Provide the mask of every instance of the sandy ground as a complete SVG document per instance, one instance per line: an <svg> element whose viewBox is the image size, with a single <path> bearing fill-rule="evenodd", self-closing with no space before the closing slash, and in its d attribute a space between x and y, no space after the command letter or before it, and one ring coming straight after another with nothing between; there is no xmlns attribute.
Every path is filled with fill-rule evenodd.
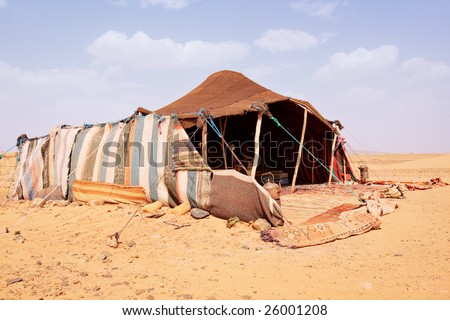
<svg viewBox="0 0 450 320"><path fill-rule="evenodd" d="M450 186L423 191L410 191L394 213L383 217L381 229L319 246L297 249L289 249L261 241L258 233L245 222L229 229L225 221L212 217L196 220L187 215L181 216L167 214L157 219L134 216L136 208L129 205L77 206L42 208L30 211L28 202L9 202L0 208L0 299L7 299L240 299L450 299ZM356 166L361 160L369 164L370 177L374 179L424 180L439 177L450 183L450 155L363 155L352 158ZM322 189L322 192L311 193L300 190L294 195L287 194L281 198L291 220L301 220L304 215L315 215L341 203L348 203L352 198L341 189ZM120 237L121 243L117 249L106 246L107 236L121 229L133 215L131 221ZM23 243L14 240L14 231L19 231L25 239ZM13 278L21 278L20 282L8 284ZM186 226L177 229L167 222ZM10 233L4 233L5 227L11 228ZM15 228L10 227L19 222Z"/></svg>

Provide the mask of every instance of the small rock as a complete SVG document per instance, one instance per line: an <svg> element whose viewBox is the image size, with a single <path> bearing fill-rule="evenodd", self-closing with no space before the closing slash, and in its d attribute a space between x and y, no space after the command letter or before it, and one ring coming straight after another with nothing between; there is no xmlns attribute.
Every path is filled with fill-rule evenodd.
<svg viewBox="0 0 450 320"><path fill-rule="evenodd" d="M42 263L39 259L36 263L38 265L42 265Z"/></svg>
<svg viewBox="0 0 450 320"><path fill-rule="evenodd" d="M131 241L127 241L126 244L128 247L132 247L136 245L136 244L132 239Z"/></svg>
<svg viewBox="0 0 450 320"><path fill-rule="evenodd" d="M144 212L151 213L159 209L163 206L162 202L158 201L156 201L143 207L142 209Z"/></svg>
<svg viewBox="0 0 450 320"><path fill-rule="evenodd" d="M141 295L141 294L145 293L145 290L141 290L143 289L139 290L136 290L135 294L137 295Z"/></svg>
<svg viewBox="0 0 450 320"><path fill-rule="evenodd" d="M4 232L7 233L9 233L9 229L6 227Z"/></svg>
<svg viewBox="0 0 450 320"><path fill-rule="evenodd" d="M23 280L23 278L17 277L18 278L13 278L6 281L7 285L8 286L16 283L24 281Z"/></svg>
<svg viewBox="0 0 450 320"><path fill-rule="evenodd" d="M237 223L241 221L240 220L239 218L235 216L236 217L232 217L227 220L226 224L227 228L231 228L237 224Z"/></svg>
<svg viewBox="0 0 450 320"><path fill-rule="evenodd" d="M119 245L118 239L119 235L116 233L115 235L109 236L106 242L107 246L114 248L117 248Z"/></svg>
<svg viewBox="0 0 450 320"><path fill-rule="evenodd" d="M62 264L60 263L62 262L58 261L56 262L56 266L58 266Z"/></svg>
<svg viewBox="0 0 450 320"><path fill-rule="evenodd" d="M271 228L271 224L265 219L259 218L252 224L253 229L260 231L263 230L267 230Z"/></svg>
<svg viewBox="0 0 450 320"><path fill-rule="evenodd" d="M211 214L208 211L197 208L193 208L190 212L191 216L194 218L198 219L202 219L207 217Z"/></svg>
<svg viewBox="0 0 450 320"><path fill-rule="evenodd" d="M395 255L396 257L400 257L404 255L400 253L396 253Z"/></svg>
<svg viewBox="0 0 450 320"><path fill-rule="evenodd" d="M30 202L30 207L38 207L42 208L45 205L46 201L44 199L40 198L36 198Z"/></svg>
<svg viewBox="0 0 450 320"><path fill-rule="evenodd" d="M58 291L56 294L55 292L55 297L61 296L65 294L65 291L63 290Z"/></svg>
<svg viewBox="0 0 450 320"><path fill-rule="evenodd" d="M111 286L113 287L123 285L129 285L129 282L125 281L121 282L112 283Z"/></svg>
<svg viewBox="0 0 450 320"><path fill-rule="evenodd" d="M20 233L20 231L16 231L13 240L18 242L20 243L24 243L26 239L26 238L23 237Z"/></svg>
<svg viewBox="0 0 450 320"><path fill-rule="evenodd" d="M79 275L83 277L89 276L88 275L88 273L86 272L81 272Z"/></svg>
<svg viewBox="0 0 450 320"><path fill-rule="evenodd" d="M249 247L250 246L244 245L240 248L247 250L248 250L251 248Z"/></svg>
<svg viewBox="0 0 450 320"><path fill-rule="evenodd" d="M83 203L81 202L72 202L71 205L73 207L83 206Z"/></svg>
<svg viewBox="0 0 450 320"><path fill-rule="evenodd" d="M46 207L51 207L55 205L53 200L48 200L44 206L44 207L48 208Z"/></svg>
<svg viewBox="0 0 450 320"><path fill-rule="evenodd" d="M107 258L111 256L111 254L109 252L105 251L104 251L98 256L98 260L102 261L107 259Z"/></svg>
<svg viewBox="0 0 450 320"><path fill-rule="evenodd" d="M62 287L66 287L70 285L69 284L67 281L63 281L61 284Z"/></svg>
<svg viewBox="0 0 450 320"><path fill-rule="evenodd" d="M148 295L147 298L147 300L155 300L155 297L152 295Z"/></svg>
<svg viewBox="0 0 450 320"><path fill-rule="evenodd" d="M90 200L88 203L89 206L91 207L100 206L104 204L104 202L100 200Z"/></svg>
<svg viewBox="0 0 450 320"><path fill-rule="evenodd" d="M124 204L120 203L117 205L117 209L124 209L125 208Z"/></svg>
<svg viewBox="0 0 450 320"><path fill-rule="evenodd" d="M189 212L191 209L190 203L187 201L186 201L173 208L170 208L166 211L170 214L183 215Z"/></svg>
<svg viewBox="0 0 450 320"><path fill-rule="evenodd" d="M94 291L99 291L101 288L98 286L96 286L92 288L92 291L96 292Z"/></svg>
<svg viewBox="0 0 450 320"><path fill-rule="evenodd" d="M193 295L191 294L184 294L182 295L183 299L188 300L192 300L193 299Z"/></svg>
<svg viewBox="0 0 450 320"><path fill-rule="evenodd" d="M57 200L59 201L54 201L54 204L59 207L67 207L69 205L69 201L67 200Z"/></svg>
<svg viewBox="0 0 450 320"><path fill-rule="evenodd" d="M105 278L112 278L112 275L110 274L103 274L102 277Z"/></svg>

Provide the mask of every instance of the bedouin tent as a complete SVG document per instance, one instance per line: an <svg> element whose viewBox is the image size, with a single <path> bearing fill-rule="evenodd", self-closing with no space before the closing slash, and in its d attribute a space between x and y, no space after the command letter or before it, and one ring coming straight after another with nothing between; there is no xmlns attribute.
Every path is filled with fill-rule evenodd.
<svg viewBox="0 0 450 320"><path fill-rule="evenodd" d="M328 212L318 216L325 219L297 226L287 223L278 204L254 177L267 171L287 170L293 183L316 183L351 178L352 173L342 146L344 141L335 125L328 121L308 102L280 95L257 84L240 74L232 71L222 71L212 75L203 83L187 95L154 113L141 108L128 118L116 122L78 126L57 126L45 137L18 139L19 159L15 175L14 198L31 200L37 197L47 199L66 199L78 201L100 200L112 203L124 202L133 204L160 201L165 205L172 207L189 202L191 207L207 210L214 216L225 219L237 217L248 222L265 217L274 228L260 234L263 239L294 248L319 244L366 232L379 226L379 216L371 212L369 207L338 213L330 221ZM236 161L242 166L246 175L233 170ZM287 144L298 139L299 145Z"/></svg>
<svg viewBox="0 0 450 320"><path fill-rule="evenodd" d="M175 115L169 116L160 116L154 113L146 115L135 112L131 117L112 123L77 126L60 126L55 128L46 136L21 141L19 147L20 160L16 169L14 198L31 200L37 197L54 200L63 199L84 201L97 200L113 203L140 203L160 201L167 206L173 207L189 201L191 207L203 209L218 217L227 219L236 216L245 221L253 221L259 218L265 218L274 226L283 224L281 209L264 188L259 185L253 178L234 172L215 172L206 163L194 147L188 136ZM228 190L223 190L223 185L227 186Z"/></svg>
<svg viewBox="0 0 450 320"><path fill-rule="evenodd" d="M258 84L238 72L225 70L212 74L201 84L179 99L156 111L156 113L164 115L176 114L197 148L213 169L238 168L239 162L245 167L245 171L259 181L259 177L266 172L284 172L291 184L305 184L324 183L330 180L343 182L355 179L344 148L345 140L340 134L340 121L329 121L316 110L309 102L281 95ZM212 119L223 139L205 122L209 115ZM278 123L282 124L292 135L278 128ZM293 137L305 148L299 147ZM206 117L201 113L206 110ZM145 114L145 109L139 110Z"/></svg>

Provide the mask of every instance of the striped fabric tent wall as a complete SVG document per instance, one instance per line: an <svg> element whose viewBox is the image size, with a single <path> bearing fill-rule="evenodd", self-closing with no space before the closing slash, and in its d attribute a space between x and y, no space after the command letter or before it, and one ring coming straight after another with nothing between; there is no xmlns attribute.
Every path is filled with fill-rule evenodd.
<svg viewBox="0 0 450 320"><path fill-rule="evenodd" d="M144 116L136 114L131 117L115 123L88 125L81 127L58 127L47 136L28 140L22 145L21 157L16 174L15 194L17 198L34 199L43 189L55 187L60 188L64 198L74 199L73 188L77 181L83 181L85 187L88 182L97 183L98 188L85 188L86 192L102 192L109 186L138 186L143 188L148 201L161 201L164 205L175 206L188 200L192 207L205 208L207 204L211 178L211 170L204 162L202 158L195 149L183 128L175 116L160 116L153 114Z"/></svg>
<svg viewBox="0 0 450 320"><path fill-rule="evenodd" d="M14 193L15 197L31 200L36 197L39 192L45 189L60 186L60 190L64 198L68 192L67 176L69 175L69 163L73 144L76 136L82 127L63 126L54 128L50 134L46 136L32 139L25 141L21 147L20 154L20 160L17 167L16 172Z"/></svg>

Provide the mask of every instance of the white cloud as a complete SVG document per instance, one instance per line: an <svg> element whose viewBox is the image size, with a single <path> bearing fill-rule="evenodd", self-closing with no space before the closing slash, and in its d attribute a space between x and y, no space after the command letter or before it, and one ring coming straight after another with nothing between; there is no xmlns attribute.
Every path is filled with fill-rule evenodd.
<svg viewBox="0 0 450 320"><path fill-rule="evenodd" d="M329 59L329 63L323 66L315 73L314 78L318 80L331 80L335 79L344 80L344 79L349 80L362 78L367 76L370 74L389 67L396 63L398 55L398 48L393 45L383 45L379 47L371 50L364 48L359 48L349 53L339 52L332 55Z"/></svg>
<svg viewBox="0 0 450 320"><path fill-rule="evenodd" d="M87 48L88 53L94 57L104 62L111 63L128 65L136 68L151 69L155 69L179 67L202 67L213 66L232 61L237 61L243 58L249 53L249 49L247 45L243 43L228 41L214 43L201 41L190 41L183 44L175 42L169 38L157 39L153 39L143 32L137 32L130 38L126 34L110 30L102 35L90 44Z"/></svg>
<svg viewBox="0 0 450 320"><path fill-rule="evenodd" d="M306 13L312 16L316 16L326 18L330 18L335 10L340 4L338 1L334 2L327 2L315 0L305 0L298 2L294 2L289 5L292 8Z"/></svg>
<svg viewBox="0 0 450 320"><path fill-rule="evenodd" d="M437 80L441 79L450 78L450 67L444 62L431 62L421 57L414 57L403 62L401 66L401 70L407 79L413 81L420 81Z"/></svg>
<svg viewBox="0 0 450 320"><path fill-rule="evenodd" d="M21 119L19 126L16 120L4 122L5 132L2 140L13 142L16 136L22 133L27 133L30 137L43 135L49 132L52 126L60 124L82 124L86 121L101 120L103 116L107 121L108 116L103 115L97 106L117 104L113 107L123 104L120 96L112 98L114 90L108 82L100 75L93 70L85 69L46 69L34 71L25 70L12 66L0 61L0 85L2 89L0 93L0 105L3 110L8 110L8 115L13 119Z"/></svg>
<svg viewBox="0 0 450 320"><path fill-rule="evenodd" d="M9 95L13 96L17 95L15 99L25 102L27 101L32 102L38 96L46 96L48 104L52 104L57 97L72 92L75 96L81 93L85 95L96 95L110 92L110 87L95 70L87 69L46 69L35 71L29 71L14 67L0 61L0 83L3 88L9 88L5 93L4 97ZM18 93L22 91L28 94L24 96ZM53 93L46 92L48 89Z"/></svg>
<svg viewBox="0 0 450 320"><path fill-rule="evenodd" d="M7 0L0 0L0 8L8 6L7 5Z"/></svg>
<svg viewBox="0 0 450 320"><path fill-rule="evenodd" d="M189 0L140 0L140 3L143 8L150 6L162 5L165 9L174 9L176 10L181 9L188 6L189 4Z"/></svg>
<svg viewBox="0 0 450 320"><path fill-rule="evenodd" d="M273 53L278 52L292 51L301 50L305 50L316 46L321 43L325 42L332 34L326 34L316 37L303 31L298 30L282 29L270 29L265 32L257 39L255 40L255 44L261 48L269 51Z"/></svg>

